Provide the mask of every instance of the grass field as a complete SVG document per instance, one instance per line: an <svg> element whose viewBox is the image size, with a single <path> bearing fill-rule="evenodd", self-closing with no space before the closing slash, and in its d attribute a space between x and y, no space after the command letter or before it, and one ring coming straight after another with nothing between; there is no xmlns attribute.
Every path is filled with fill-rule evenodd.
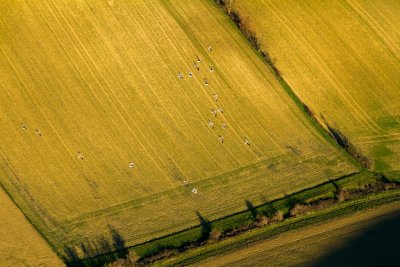
<svg viewBox="0 0 400 267"><path fill-rule="evenodd" d="M384 243L397 238L399 230L394 223L399 221L400 209L400 204L396 203L391 205L385 206L359 213L350 215L343 218L332 220L326 223L315 225L297 230L289 231L278 236L249 246L240 250L224 255L217 256L196 264L196 266L318 266L325 259L341 250L342 248L346 248L347 258L342 255L336 255L336 259L330 259L329 266L342 266L344 264L349 266L354 263L364 266L374 264L383 264L385 256L389 260L390 248L385 253L381 248L387 248L388 245L397 246L393 243L390 244ZM373 230L378 226L382 227L380 235L373 235ZM354 240L358 240L357 245L351 248L347 247ZM373 264L369 255L374 255L375 259ZM353 261L357 258L357 263ZM368 255L367 251L372 253Z"/></svg>
<svg viewBox="0 0 400 267"><path fill-rule="evenodd" d="M59 253L63 255L64 245L79 248L82 243L105 241L110 239L110 232L115 231L121 235L123 245L129 246L198 224L197 212L211 220L246 209L245 200L252 201L254 205L357 171L346 155L323 138L293 102L243 37L211 1L143 1L53 1L7 1L1 1L0 34L0 121L0 182L22 210ZM201 58L199 71L193 67L197 57ZM210 127L208 120L214 122L214 129ZM189 70L193 72L193 78L188 77ZM178 78L178 72L183 73L183 79ZM212 110L224 110L213 115Z"/></svg>
<svg viewBox="0 0 400 267"><path fill-rule="evenodd" d="M300 99L310 107L321 124L326 123L342 132L358 150L362 154L370 159L371 169L384 173L391 178L398 179L400 174L400 56L400 2L395 0L381 1L354 0L321 2L316 0L298 1L264 0L247 1L243 0L233 0L233 9L239 13L247 27L256 34L261 46L261 50L267 51L283 77Z"/></svg>
<svg viewBox="0 0 400 267"><path fill-rule="evenodd" d="M50 267L57 266L63 266L62 262L27 220L21 212L8 197L0 186L0 266L46 266Z"/></svg>

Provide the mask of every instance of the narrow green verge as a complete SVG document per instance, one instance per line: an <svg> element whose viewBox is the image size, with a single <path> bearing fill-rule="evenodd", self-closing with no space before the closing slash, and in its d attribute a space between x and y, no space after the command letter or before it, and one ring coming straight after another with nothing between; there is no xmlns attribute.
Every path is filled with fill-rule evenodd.
<svg viewBox="0 0 400 267"><path fill-rule="evenodd" d="M133 264L144 265L156 262L161 259L167 258L178 253L204 246L218 239L215 234L219 235L223 238L240 234L264 225L259 224L261 219L274 223L288 217L293 216L294 206L299 205L320 209L332 204L336 203L338 196L344 191L355 192L342 201L359 196L367 188L374 188L375 185L382 185L381 177L365 171L353 174L333 181L329 181L312 188L307 189L264 204L259 206L252 206L251 203L246 203L248 209L242 212L238 213L213 221L207 221L205 218L198 226L179 232L152 240L129 248L129 255L134 257L135 261L130 261L129 264ZM98 263L101 258L106 259L112 255L98 255L97 257L74 263L71 265L84 266L92 266ZM282 219L275 219L278 214Z"/></svg>
<svg viewBox="0 0 400 267"><path fill-rule="evenodd" d="M237 236L193 250L178 255L178 256L153 264L156 266L180 266L194 263L202 260L208 257L223 253L229 251L233 251L248 245L251 243L271 237L271 236L310 225L357 212L391 203L400 201L400 190L394 190L365 196L347 202L335 204L336 205L324 210L299 217L289 219L280 223L249 231Z"/></svg>

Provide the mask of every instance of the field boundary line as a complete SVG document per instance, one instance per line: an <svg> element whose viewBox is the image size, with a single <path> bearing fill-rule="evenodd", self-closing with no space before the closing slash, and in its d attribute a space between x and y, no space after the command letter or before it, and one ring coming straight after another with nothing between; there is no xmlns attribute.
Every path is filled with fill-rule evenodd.
<svg viewBox="0 0 400 267"><path fill-rule="evenodd" d="M135 203L135 205L140 205L140 203L154 200L154 198L161 194L161 196L169 192L178 191L178 192L187 190L179 186L178 186L165 191L159 192L136 199L131 200L101 209L86 213L86 215L82 214L78 217L73 218L60 223L60 226L63 226L72 223L76 221L84 220L93 216L84 217L93 214L100 213L107 210L111 210L115 212L117 210L113 210L117 207L121 207L123 209L129 208L130 203ZM240 175L241 173L245 173L249 171L247 169L257 165L262 165L252 171L258 171L268 159L262 160L255 163L244 166L234 170L211 177L192 183L193 185L204 182L208 180L215 180L225 176L229 176L231 174L235 174Z"/></svg>
<svg viewBox="0 0 400 267"><path fill-rule="evenodd" d="M12 196L12 195L6 188L0 178L0 190L3 190L8 198L10 199L13 204L20 212L27 221L33 228L35 231L43 240L49 247L54 254L60 259L62 260L62 256L58 253L58 251L54 245L53 247L53 244L42 231L40 227L34 223L33 222L25 213L18 203L16 201ZM3 153L0 148L1 157L4 159ZM35 210L32 211L35 212Z"/></svg>
<svg viewBox="0 0 400 267"><path fill-rule="evenodd" d="M234 252L242 248L251 244L274 237L282 233L286 233L298 229L309 226L317 225L321 223L343 217L347 215L356 214L363 211L400 202L400 190L395 190L371 195L367 195L317 212L297 217L294 217L280 223L274 224L270 227L264 227L247 231L239 235L220 241L221 243L212 244L190 250L185 253L176 255L177 257L158 262L160 266L184 266L198 262L206 258L217 255L222 255L227 252Z"/></svg>

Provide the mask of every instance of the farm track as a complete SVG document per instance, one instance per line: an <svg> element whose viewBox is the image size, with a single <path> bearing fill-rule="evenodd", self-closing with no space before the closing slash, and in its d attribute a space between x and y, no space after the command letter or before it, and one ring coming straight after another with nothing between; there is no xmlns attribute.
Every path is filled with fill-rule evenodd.
<svg viewBox="0 0 400 267"><path fill-rule="evenodd" d="M194 265L197 266L253 266L261 264L276 264L284 266L295 265L310 265L315 264L327 257L334 251L336 251L361 235L369 231L384 221L389 222L398 216L400 205L398 202L390 205L380 207L339 218L319 224L310 226L297 230L289 231L278 236L257 243L237 251L228 255L222 255L214 257ZM371 247L376 250L381 250L383 240L376 237L376 239L371 238ZM359 249L354 248L346 248L360 253ZM365 248L366 243L357 243ZM336 259L343 262L343 258ZM395 228L387 227L393 231ZM389 224L382 224L389 226Z"/></svg>

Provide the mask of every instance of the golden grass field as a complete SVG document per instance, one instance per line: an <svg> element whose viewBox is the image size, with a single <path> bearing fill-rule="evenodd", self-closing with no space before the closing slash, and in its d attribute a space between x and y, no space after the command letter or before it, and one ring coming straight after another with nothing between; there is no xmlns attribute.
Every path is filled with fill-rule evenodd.
<svg viewBox="0 0 400 267"><path fill-rule="evenodd" d="M197 211L210 220L246 209L245 199L256 204L357 171L344 153L331 145L318 133L242 36L211 1L144 1L53 1L6 1L0 1L0 104L0 182L34 224L61 255L65 246L75 246L109 237L110 229L116 229L129 246L198 224ZM199 71L192 65L198 55L202 60ZM224 109L214 117L210 110ZM214 130L208 124L209 119L214 123ZM184 73L183 79L178 78L178 72ZM194 73L189 79L188 70ZM216 102L213 93L219 96Z"/></svg>
<svg viewBox="0 0 400 267"><path fill-rule="evenodd" d="M62 262L27 220L18 208L14 204L0 186L0 266L46 266L50 267L57 266L63 266Z"/></svg>
<svg viewBox="0 0 400 267"><path fill-rule="evenodd" d="M399 179L400 171L400 35L400 2L395 0L383 1L353 0L320 2L316 0L298 1L264 0L247 1L243 0L233 0L233 9L239 13L249 28L256 33L262 49L267 51L284 78L301 100L309 106L320 122L326 121L329 125L341 131L357 148L361 153L370 159L373 170L386 173L390 177Z"/></svg>
<svg viewBox="0 0 400 267"><path fill-rule="evenodd" d="M400 208L400 204L396 203L340 218L332 220L319 225L315 225L284 233L278 236L249 246L240 250L230 252L229 254L216 256L195 264L197 266L303 266L313 266L332 253L338 250L376 225L392 218L395 214L399 214ZM364 251L358 251L354 247L352 253L360 253L360 262L367 256ZM372 242L368 246L372 248L379 248L383 244L378 242ZM359 244L360 248L367 244ZM380 242L385 242L383 236ZM336 265L332 261L331 265ZM350 267L350 260L348 264Z"/></svg>

